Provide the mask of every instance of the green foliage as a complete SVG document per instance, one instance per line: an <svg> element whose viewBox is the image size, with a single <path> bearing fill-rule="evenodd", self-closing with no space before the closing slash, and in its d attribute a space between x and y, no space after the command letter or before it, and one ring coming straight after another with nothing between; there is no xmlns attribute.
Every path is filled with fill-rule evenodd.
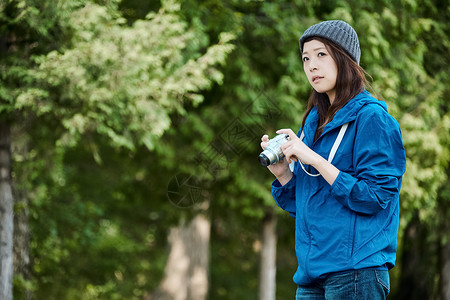
<svg viewBox="0 0 450 300"><path fill-rule="evenodd" d="M88 1L30 1L9 1L2 9L2 41L6 43L5 54L0 58L1 76L0 88L2 118L7 118L14 123L14 179L18 187L26 192L30 200L31 252L33 272L32 282L24 282L18 273L15 281L16 297L23 297L23 290L34 289L36 298L57 299L123 299L139 299L148 291L156 288L163 268L166 237L155 225L163 220L169 224L174 215L165 218L164 206L170 206L165 200L154 203L154 199L164 198L165 191L154 191L154 184L159 181L148 177L147 172L161 172L160 168L151 169L152 160L145 162L149 149L154 149L156 140L171 126L170 113L183 114L186 106L195 106L203 101L202 91L224 80L219 68L224 64L227 54L233 50L233 34L220 32L215 44L210 44L201 27L188 24L180 19L179 4L166 0L158 12L150 12L146 18L128 25L118 10L119 1L104 1L95 3ZM133 154L144 153L134 166ZM117 161L110 161L115 152L121 158ZM162 176L160 181L166 185L169 178Z"/></svg>
<svg viewBox="0 0 450 300"><path fill-rule="evenodd" d="M34 259L34 280L39 288L35 293L36 298L63 299L119 299L125 297L129 299L137 299L148 290L154 289L158 281L156 275L160 274L164 261L153 260L149 258L163 256L166 240L165 235L156 231L157 225L164 212L155 212L153 208L157 203L148 202L148 197L153 194L152 186L147 183L142 166L137 165L128 155L109 148L101 148L104 166L97 165L91 156L89 147L76 147L65 154L64 161L59 161L49 176L41 175L39 181L43 190L41 195L33 195L32 212L30 223L34 229L31 246ZM49 200L47 195L55 195Z"/></svg>
<svg viewBox="0 0 450 300"><path fill-rule="evenodd" d="M222 75L214 66L223 63L226 56L234 47L229 43L234 37L228 33L221 34L217 45L211 46L202 56L196 46L197 32L186 29L186 24L180 21L176 14L180 5L167 1L159 12L147 14L147 20L137 20L132 27L125 26L125 20L118 17L106 7L88 3L80 9L73 12L68 20L74 34L69 46L53 51L46 55L33 58L39 67L31 71L31 76L37 89L33 87L22 92L17 98L15 109L32 109L39 115L50 113L57 116L65 130L64 135L57 141L60 146L72 146L79 142L82 137L97 133L107 136L113 145L134 150L136 145L143 145L152 150L156 141L171 125L169 114L173 112L183 113L186 102L197 106L203 99L199 91L210 87L212 83L222 81Z"/></svg>
<svg viewBox="0 0 450 300"><path fill-rule="evenodd" d="M204 196L208 194L212 224L211 299L256 298L259 224L268 206L275 206L270 192L271 174L257 163L260 137L283 127L298 130L310 90L299 55L298 38L310 25L325 19L342 19L353 25L359 34L362 50L361 64L373 78L372 85L378 97L385 100L402 128L408 163L401 194L401 233L416 213L431 233L427 238L436 243L448 242L450 144L449 85L449 5L443 1L233 1L167 1L143 4L139 1L49 1L11 0L0 3L0 116L14 121L14 178L20 188L26 190L30 201L31 251L34 279L30 282L17 275L15 282L18 298L24 289L34 289L36 299L139 299L159 285L166 258L166 236L168 228L195 213ZM296 267L293 245L293 221L279 210L278 299L288 298L295 291L291 279ZM201 193L192 207L180 207L169 201L168 190L171 180L178 174L192 175ZM393 280L397 281L401 274L393 272Z"/></svg>

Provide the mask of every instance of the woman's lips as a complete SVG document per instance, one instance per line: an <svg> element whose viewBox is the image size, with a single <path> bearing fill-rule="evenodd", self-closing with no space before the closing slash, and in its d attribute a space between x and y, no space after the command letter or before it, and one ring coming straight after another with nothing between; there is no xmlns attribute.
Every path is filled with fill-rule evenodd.
<svg viewBox="0 0 450 300"><path fill-rule="evenodd" d="M313 84L314 83L318 83L322 78L325 78L321 76L313 76L312 79Z"/></svg>

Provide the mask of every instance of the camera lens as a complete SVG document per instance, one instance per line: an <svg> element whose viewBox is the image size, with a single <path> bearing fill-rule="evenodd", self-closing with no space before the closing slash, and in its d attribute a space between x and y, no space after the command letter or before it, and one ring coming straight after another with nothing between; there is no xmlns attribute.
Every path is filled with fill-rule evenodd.
<svg viewBox="0 0 450 300"><path fill-rule="evenodd" d="M258 156L258 160L259 162L262 166L266 166L270 165L270 160L267 156L262 153Z"/></svg>

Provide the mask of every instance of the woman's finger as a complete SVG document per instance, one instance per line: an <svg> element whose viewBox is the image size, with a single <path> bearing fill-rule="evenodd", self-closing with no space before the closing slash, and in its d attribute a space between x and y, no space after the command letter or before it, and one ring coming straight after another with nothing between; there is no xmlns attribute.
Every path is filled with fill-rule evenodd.
<svg viewBox="0 0 450 300"><path fill-rule="evenodd" d="M291 163L291 160L296 161L298 160L298 158L296 154L295 155L295 151L294 147L291 146L293 145L288 145L288 147L283 150L283 152L288 162Z"/></svg>
<svg viewBox="0 0 450 300"><path fill-rule="evenodd" d="M292 140L297 137L295 133L291 130L293 129L288 128L286 129L280 129L275 132L278 134L288 134L291 140Z"/></svg>

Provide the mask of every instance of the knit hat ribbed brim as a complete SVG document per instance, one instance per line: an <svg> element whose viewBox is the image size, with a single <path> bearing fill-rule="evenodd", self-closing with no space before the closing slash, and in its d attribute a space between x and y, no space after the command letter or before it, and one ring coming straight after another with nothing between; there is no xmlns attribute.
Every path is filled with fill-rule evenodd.
<svg viewBox="0 0 450 300"><path fill-rule="evenodd" d="M303 53L303 44L307 38L316 36L321 37L328 39L342 47L359 65L361 53L358 36L354 29L347 23L343 21L339 20L332 20L330 21L325 21L314 25L310 27L304 32L299 41L300 49Z"/></svg>

